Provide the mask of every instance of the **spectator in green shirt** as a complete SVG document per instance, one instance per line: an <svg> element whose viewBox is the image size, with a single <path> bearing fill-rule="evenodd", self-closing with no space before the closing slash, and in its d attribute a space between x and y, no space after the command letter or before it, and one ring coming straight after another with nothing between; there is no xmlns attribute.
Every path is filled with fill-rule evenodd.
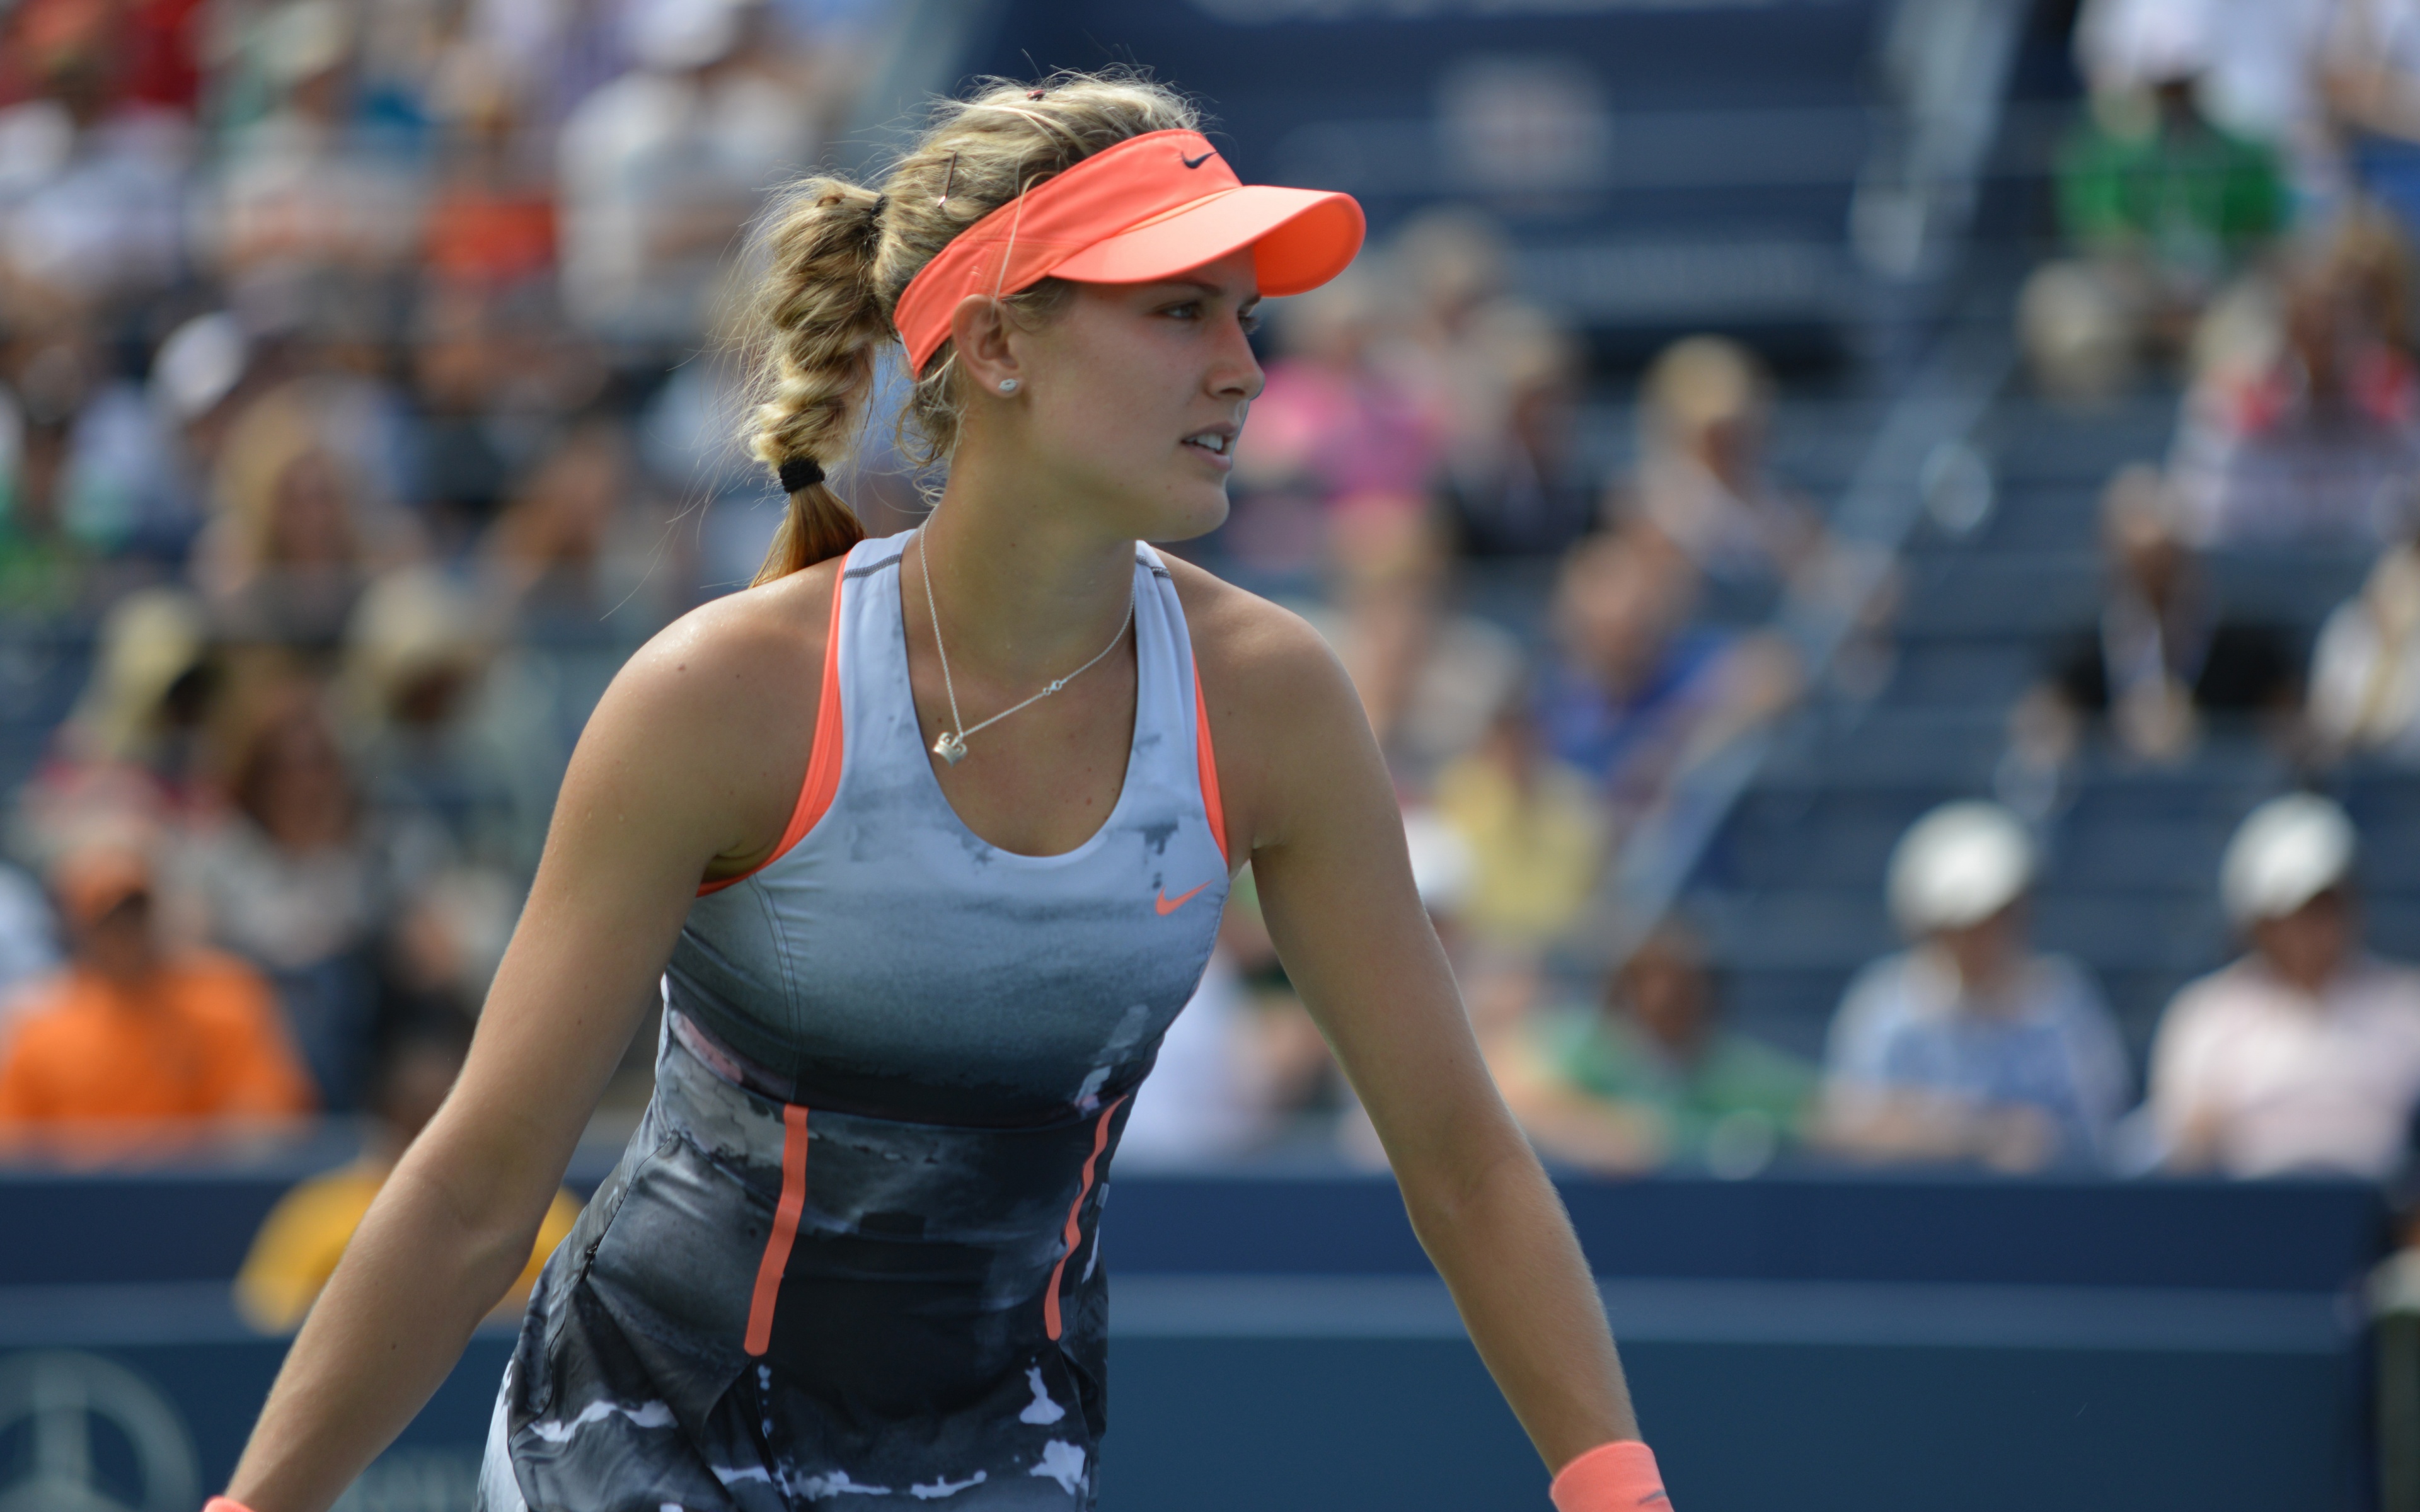
<svg viewBox="0 0 2420 1512"><path fill-rule="evenodd" d="M1573 1165L1608 1172L1634 1173L1669 1165L1709 1168L1721 1175L1750 1175L1802 1134L1817 1082L1812 1067L1722 1025L1700 944L1685 929L1668 923L1656 931L1609 980L1599 1006L1545 1016L1533 1033L1530 1056L1504 1078L1508 1097L1541 1151Z"/></svg>
<svg viewBox="0 0 2420 1512"><path fill-rule="evenodd" d="M2285 228L2289 209L2279 159L2271 146L2235 134L2213 122L2196 101L2196 80L2208 63L2192 39L2181 39L2166 53L2138 60L2142 72L2123 87L2100 90L2057 155L2055 195L2061 236L2075 255L2037 269L2020 298L2019 322L2027 354L2043 386L2066 397L2094 397L2122 389L2143 360L2178 362L2194 347L2206 313Z"/></svg>
<svg viewBox="0 0 2420 1512"><path fill-rule="evenodd" d="M2058 154L2056 189L2061 231L2070 243L2091 257L2136 260L2153 279L2202 296L2277 234L2285 221L2285 202L2275 156L2265 145L2234 136L2199 113L2190 78L2161 83L2146 102L2110 103L2088 113Z"/></svg>

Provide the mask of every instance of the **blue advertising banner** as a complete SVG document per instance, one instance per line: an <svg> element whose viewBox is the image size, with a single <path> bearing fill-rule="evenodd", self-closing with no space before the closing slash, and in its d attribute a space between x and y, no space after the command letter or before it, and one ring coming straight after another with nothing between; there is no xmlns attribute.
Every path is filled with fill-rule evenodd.
<svg viewBox="0 0 2420 1512"><path fill-rule="evenodd" d="M1691 1512L1761 1512L1775 1506L2006 1512L2360 1506L2368 1476L2366 1326L2357 1288L2383 1247L2382 1208L2373 1190L2347 1183L1988 1181L1779 1175L1735 1182L1676 1179L1564 1185L1658 1452ZM1416 1512L1544 1505L1544 1471L1479 1362L1386 1180L1364 1177L1121 1180L1105 1242L1113 1278L1114 1426L1102 1466L1105 1508L1177 1512L1384 1506ZM244 1326L227 1288L252 1230L292 1172L197 1170L114 1175L0 1174L0 1508L12 1512L191 1512L229 1473L287 1344ZM349 1493L345 1512L468 1512L510 1329L485 1328L417 1421Z"/></svg>

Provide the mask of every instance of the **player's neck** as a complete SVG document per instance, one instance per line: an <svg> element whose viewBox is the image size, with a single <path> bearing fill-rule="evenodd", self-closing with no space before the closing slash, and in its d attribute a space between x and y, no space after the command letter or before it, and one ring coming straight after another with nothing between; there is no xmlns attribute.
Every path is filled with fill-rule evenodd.
<svg viewBox="0 0 2420 1512"><path fill-rule="evenodd" d="M921 548L929 544L931 582L953 658L1002 677L1053 678L1097 652L1125 617L1132 582L1133 542L1031 497L964 486L956 477L903 565L903 588L911 600L922 597Z"/></svg>

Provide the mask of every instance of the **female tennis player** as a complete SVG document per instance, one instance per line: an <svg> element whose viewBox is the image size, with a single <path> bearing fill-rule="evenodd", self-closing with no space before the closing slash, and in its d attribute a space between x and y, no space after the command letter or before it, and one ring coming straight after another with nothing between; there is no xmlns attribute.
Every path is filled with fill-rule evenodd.
<svg viewBox="0 0 2420 1512"><path fill-rule="evenodd" d="M788 490L789 513L756 585L697 609L645 646L618 676L579 744L536 880L457 1089L395 1172L295 1344L219 1512L323 1510L445 1378L473 1327L515 1279L586 1118L660 980L665 1011L654 1100L618 1167L543 1271L498 1400L482 1491L488 1512L773 1512L847 1494L986 1509L1093 1507L1105 1423L1106 1288L1095 1244L1110 1156L1162 1035L1205 968L1232 873L1249 859L1283 959L1376 1123L1418 1231L1570 1512L1662 1505L1594 1288L1558 1199L1489 1080L1412 882L1389 780L1351 687L1318 638L1294 616L1138 543L1199 535L1224 518L1231 448L1263 378L1247 338L1259 299L1317 286L1356 255L1363 218L1343 194L1241 185L1178 96L1134 77L1061 76L1039 87L995 85L950 107L878 188L812 178L772 222L762 319L768 378L752 445ZM916 532L870 541L826 483L865 414L878 354L896 337L915 379L904 424L950 471L939 507Z"/></svg>

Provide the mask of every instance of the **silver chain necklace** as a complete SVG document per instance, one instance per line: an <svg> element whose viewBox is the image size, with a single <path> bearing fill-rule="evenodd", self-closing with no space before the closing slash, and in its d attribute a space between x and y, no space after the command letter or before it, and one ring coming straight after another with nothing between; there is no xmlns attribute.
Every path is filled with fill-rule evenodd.
<svg viewBox="0 0 2420 1512"><path fill-rule="evenodd" d="M929 545L923 524L916 531L916 544L938 654L943 674L953 730L944 731L930 748L954 767L969 754L966 738L1059 691L1106 657L1123 640L1134 617L1135 596L1131 587L1125 615L1111 640L1091 659L1072 672L1055 680L1029 698L970 727L965 725L954 694L954 687L947 658L929 573Z"/></svg>

